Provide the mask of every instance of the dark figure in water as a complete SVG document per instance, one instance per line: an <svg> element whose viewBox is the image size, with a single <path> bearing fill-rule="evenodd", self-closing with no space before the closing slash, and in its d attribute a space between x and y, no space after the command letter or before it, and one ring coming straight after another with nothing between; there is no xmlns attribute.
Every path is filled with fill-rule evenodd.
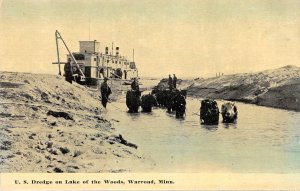
<svg viewBox="0 0 300 191"><path fill-rule="evenodd" d="M176 118L180 118L184 117L185 113L186 105L186 90L182 90L180 91L176 89L172 91L170 91L170 97L168 97L167 106L168 113L169 112L173 112L174 110L176 114Z"/></svg>
<svg viewBox="0 0 300 191"><path fill-rule="evenodd" d="M72 84L73 79L73 75L71 63L71 59L69 57L68 61L64 66L64 72L65 80L70 83Z"/></svg>
<svg viewBox="0 0 300 191"><path fill-rule="evenodd" d="M133 90L129 90L128 92L127 90L126 99L126 104L129 110L128 112L131 113L138 113L139 107L141 105L141 101L140 96L141 98L141 92L139 91Z"/></svg>
<svg viewBox="0 0 300 191"><path fill-rule="evenodd" d="M106 107L108 100L110 94L112 93L110 88L107 83L108 77L107 79L105 76L104 81L101 85L100 87L101 95L102 100L101 101L104 108L106 108Z"/></svg>
<svg viewBox="0 0 300 191"><path fill-rule="evenodd" d="M185 101L186 97L181 93L183 92L178 92L174 98L173 99L174 104L173 109L175 110L176 114L176 118L183 118L185 114L186 104L186 99Z"/></svg>
<svg viewBox="0 0 300 191"><path fill-rule="evenodd" d="M134 78L133 83L132 81L131 86L132 90L139 91L139 86L138 82L136 78Z"/></svg>
<svg viewBox="0 0 300 191"><path fill-rule="evenodd" d="M182 91L176 90L172 90L172 91L168 89L165 90L153 89L152 92L153 95L155 95L158 105L158 106L162 107L166 107L168 109L168 113L169 112L175 111L174 100L175 96L179 93L185 97L186 97L186 90L180 90Z"/></svg>
<svg viewBox="0 0 300 191"><path fill-rule="evenodd" d="M175 74L173 74L173 81L172 79L174 89L176 89L177 77L176 78Z"/></svg>
<svg viewBox="0 0 300 191"><path fill-rule="evenodd" d="M218 124L219 118L219 110L217 104L218 103L214 100L208 99L204 99L206 100L202 100L200 110L200 119L203 124L210 125L214 125Z"/></svg>
<svg viewBox="0 0 300 191"><path fill-rule="evenodd" d="M168 82L169 89L172 90L173 88L173 80L171 76L172 75L169 75Z"/></svg>
<svg viewBox="0 0 300 191"><path fill-rule="evenodd" d="M176 96L178 92L179 91L167 90L163 93L165 101L165 105L167 109L167 112L170 113L173 111L175 111L174 104L174 99Z"/></svg>
<svg viewBox="0 0 300 191"><path fill-rule="evenodd" d="M152 107L155 106L159 105L157 103L156 97L155 99L154 95L148 94L144 95L143 95L141 99L142 103L141 102L142 111L145 112L150 112L152 111Z"/></svg>

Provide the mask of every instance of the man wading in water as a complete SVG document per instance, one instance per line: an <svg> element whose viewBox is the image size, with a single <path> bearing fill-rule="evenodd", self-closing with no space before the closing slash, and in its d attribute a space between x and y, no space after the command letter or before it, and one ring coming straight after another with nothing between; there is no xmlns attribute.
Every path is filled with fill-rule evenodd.
<svg viewBox="0 0 300 191"><path fill-rule="evenodd" d="M110 88L107 83L108 78L106 77L105 76L104 81L101 85L100 88L101 94L101 98L102 98L101 102L104 108L106 108L106 107L108 100L109 95L112 93Z"/></svg>

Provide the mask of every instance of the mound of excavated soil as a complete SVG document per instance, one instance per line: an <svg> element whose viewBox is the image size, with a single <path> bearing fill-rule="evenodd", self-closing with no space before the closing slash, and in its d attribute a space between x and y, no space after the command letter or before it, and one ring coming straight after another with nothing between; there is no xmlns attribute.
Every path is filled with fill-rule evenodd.
<svg viewBox="0 0 300 191"><path fill-rule="evenodd" d="M223 76L205 79L185 80L179 81L178 88L188 88L188 95L205 98L220 99L241 101L260 105L285 109L300 111L300 102L299 98L300 92L300 68L295 66L288 65L282 68L255 73L250 73L230 75L225 75ZM158 87L167 87L167 80L163 79L158 85Z"/></svg>
<svg viewBox="0 0 300 191"><path fill-rule="evenodd" d="M265 94L258 96L257 100L257 104L265 106L273 107L292 110L299 111L300 111L300 78L293 78L286 81L282 84L276 87L270 88L268 90Z"/></svg>
<svg viewBox="0 0 300 191"><path fill-rule="evenodd" d="M98 90L75 84L66 83L63 77L59 76L23 73L0 72L0 150L1 154L0 163L0 172L113 172L136 171L140 168L147 168L146 160L137 154L137 149L135 145L127 141L121 136L116 136L110 122L101 115L103 109L100 103Z"/></svg>

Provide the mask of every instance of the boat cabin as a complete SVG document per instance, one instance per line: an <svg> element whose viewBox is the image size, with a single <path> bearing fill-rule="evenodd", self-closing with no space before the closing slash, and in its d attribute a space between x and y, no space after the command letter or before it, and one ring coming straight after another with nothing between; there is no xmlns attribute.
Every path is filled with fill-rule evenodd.
<svg viewBox="0 0 300 191"><path fill-rule="evenodd" d="M112 78L123 79L127 80L133 78L138 77L138 71L135 62L127 59L123 56L121 56L119 51L119 47L115 47L115 53L112 47L111 52L109 52L109 47L105 47L105 53L100 52L100 42L95 41L79 41L79 52L74 52L72 53L75 59L85 76L87 81L94 81L99 79L103 79L105 77ZM73 62L70 53L67 56L68 61L69 59ZM73 70L73 72L76 72L76 66Z"/></svg>

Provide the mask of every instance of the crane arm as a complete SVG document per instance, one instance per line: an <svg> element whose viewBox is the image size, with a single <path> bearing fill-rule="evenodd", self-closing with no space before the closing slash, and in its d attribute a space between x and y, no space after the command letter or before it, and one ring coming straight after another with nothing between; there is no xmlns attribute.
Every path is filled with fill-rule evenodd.
<svg viewBox="0 0 300 191"><path fill-rule="evenodd" d="M59 38L63 43L65 47L70 55L73 61L77 67L82 77L85 78L85 76L81 69L80 68L76 60L66 44L62 37L60 33L56 30L55 34L56 38L57 49L58 61L59 66L60 64L59 56L58 43Z"/></svg>

